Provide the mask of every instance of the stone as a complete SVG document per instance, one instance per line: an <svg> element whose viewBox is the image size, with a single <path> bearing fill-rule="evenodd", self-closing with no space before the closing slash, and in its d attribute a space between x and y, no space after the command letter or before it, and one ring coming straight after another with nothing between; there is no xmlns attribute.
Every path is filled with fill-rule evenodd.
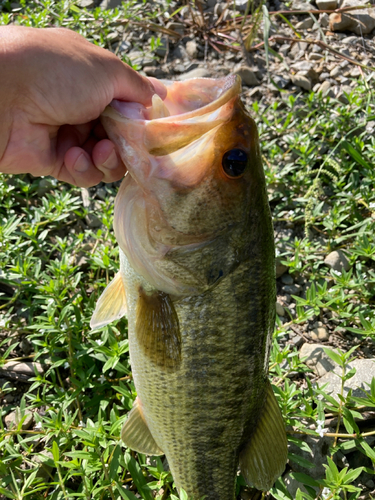
<svg viewBox="0 0 375 500"><path fill-rule="evenodd" d="M288 472L283 478L283 481L288 491L292 498L296 498L296 494L298 489L305 493L309 493L308 492L302 483L298 482L293 476L292 473Z"/></svg>
<svg viewBox="0 0 375 500"><path fill-rule="evenodd" d="M197 57L198 53L198 46L195 40L189 40L186 44L185 49L186 47L186 52L189 58L194 59Z"/></svg>
<svg viewBox="0 0 375 500"><path fill-rule="evenodd" d="M236 0L235 2L236 10L243 13L244 12L246 11L247 5L248 4L248 0Z"/></svg>
<svg viewBox="0 0 375 500"><path fill-rule="evenodd" d="M309 78L299 73L295 74L297 75L292 75L291 78L292 82L297 86L305 90L310 91L312 87L312 83Z"/></svg>
<svg viewBox="0 0 375 500"><path fill-rule="evenodd" d="M281 281L283 284L288 285L293 285L294 281L292 276L288 274L286 274L282 276Z"/></svg>
<svg viewBox="0 0 375 500"><path fill-rule="evenodd" d="M184 36L185 30L185 26L183 23L172 21L171 21L167 23L166 28L170 29L182 36Z"/></svg>
<svg viewBox="0 0 375 500"><path fill-rule="evenodd" d="M302 21L296 24L296 29L299 30L311 29L312 28L314 23L313 19L309 17Z"/></svg>
<svg viewBox="0 0 375 500"><path fill-rule="evenodd" d="M326 80L320 86L318 90L318 92L321 92L324 97L328 96L330 97L334 97L335 95L334 91L331 86L331 84L330 82Z"/></svg>
<svg viewBox="0 0 375 500"><path fill-rule="evenodd" d="M44 479L48 479L52 471L55 467L55 465L52 452L45 450L43 450L32 458L33 462L40 465L37 475L37 477L40 477Z"/></svg>
<svg viewBox="0 0 375 500"><path fill-rule="evenodd" d="M10 429L14 427L17 427L23 418L21 415L21 411L18 406L15 411L13 411L7 415L6 415L4 419L7 429ZM21 426L22 430L26 430L30 428L33 422L33 414L29 410L25 410L24 416L24 420Z"/></svg>
<svg viewBox="0 0 375 500"><path fill-rule="evenodd" d="M283 264L277 259L276 260L276 278L277 278L281 277L287 270L289 268Z"/></svg>
<svg viewBox="0 0 375 500"><path fill-rule="evenodd" d="M256 86L260 83L255 74L251 69L250 67L246 66L241 66L234 71L234 74L238 74L241 78L244 85L251 86Z"/></svg>
<svg viewBox="0 0 375 500"><path fill-rule="evenodd" d="M163 70L159 67L153 66L145 66L143 69L143 70L147 76L150 76L158 78L162 76L164 74Z"/></svg>
<svg viewBox="0 0 375 500"><path fill-rule="evenodd" d="M294 285L285 285L283 288L285 293L289 294L290 295L298 295L301 291L301 286L297 284L292 284Z"/></svg>
<svg viewBox="0 0 375 500"><path fill-rule="evenodd" d="M100 8L102 8L104 10L110 9L114 9L121 6L122 0L103 0L100 4Z"/></svg>
<svg viewBox="0 0 375 500"><path fill-rule="evenodd" d="M285 311L283 306L278 302L276 302L276 314L279 316L284 317L285 315Z"/></svg>
<svg viewBox="0 0 375 500"><path fill-rule="evenodd" d="M317 327L319 328L315 328L309 332L312 340L316 340L325 341L329 340L330 334L327 328L323 327Z"/></svg>
<svg viewBox="0 0 375 500"><path fill-rule="evenodd" d="M330 14L329 19L329 27L331 31L351 31L359 35L371 33L375 26L375 16L371 8L372 14L370 16L370 9L364 9L351 12L339 13L334 13Z"/></svg>
<svg viewBox="0 0 375 500"><path fill-rule="evenodd" d="M22 374L34 377L35 373L34 368L36 369L37 373L42 374L44 373L43 367L40 363L36 362L27 362L9 361L1 366L0 371L1 375L6 377L10 371L16 374Z"/></svg>
<svg viewBox="0 0 375 500"><path fill-rule="evenodd" d="M309 435L303 436L303 441L310 447L311 451L301 450L295 443L289 443L289 451L309 461L315 465L311 468L306 468L301 465L294 462L290 460L289 464L293 471L307 474L314 479L318 480L325 476L325 466L327 463L327 455L329 455L329 447L333 444L333 439L325 436L321 437Z"/></svg>
<svg viewBox="0 0 375 500"><path fill-rule="evenodd" d="M51 178L46 177L46 178L41 179L38 184L37 191L38 196L42 196L53 189L54 186L53 181Z"/></svg>
<svg viewBox="0 0 375 500"><path fill-rule="evenodd" d="M356 359L347 364L347 371L348 371L354 368L356 371L355 375L351 378L345 381L344 386L344 398L348 393L351 389L353 397L364 397L364 392L362 390L369 391L368 383L369 385L375 375L375 359ZM328 384L324 391L333 396L336 400L340 400L337 395L341 392L341 381L340 377L342 373L342 368L335 364L334 366L334 370L327 371L325 375L320 378L319 383L320 388L324 384Z"/></svg>
<svg viewBox="0 0 375 500"><path fill-rule="evenodd" d="M320 13L319 20L320 26L324 28L324 27L328 27L329 23L329 15L326 13L322 13L321 15Z"/></svg>
<svg viewBox="0 0 375 500"><path fill-rule="evenodd" d="M95 1L93 0L78 0L77 3L78 7L83 8L91 8L95 6Z"/></svg>
<svg viewBox="0 0 375 500"><path fill-rule="evenodd" d="M335 67L331 70L330 75L332 78L336 78L335 77L340 75L342 71L340 67L341 66L337 66Z"/></svg>
<svg viewBox="0 0 375 500"><path fill-rule="evenodd" d="M86 215L85 219L88 226L88 227L92 228L96 228L101 227L102 223L102 221L94 214L90 213Z"/></svg>
<svg viewBox="0 0 375 500"><path fill-rule="evenodd" d="M155 54L159 56L159 57L163 57L167 54L168 42L167 38L166 37L162 37L158 46L155 50Z"/></svg>
<svg viewBox="0 0 375 500"><path fill-rule="evenodd" d="M291 8L293 10L300 10L305 11L314 10L314 7L308 2L303 1L299 0L293 0Z"/></svg>
<svg viewBox="0 0 375 500"><path fill-rule="evenodd" d="M338 5L338 1L336 0L316 0L316 4L319 10L333 10L337 9Z"/></svg>
<svg viewBox="0 0 375 500"><path fill-rule="evenodd" d="M349 261L348 260L345 254L342 250L336 250L332 252L324 259L324 264L325 264L332 269L341 273L342 273L343 270L348 271L350 267Z"/></svg>
<svg viewBox="0 0 375 500"><path fill-rule="evenodd" d="M85 208L89 208L90 206L90 196L89 192L87 188L81 188L81 196L84 209Z"/></svg>
<svg viewBox="0 0 375 500"><path fill-rule="evenodd" d="M309 344L305 343L299 352L299 357L301 360L306 357L305 363L317 376L322 377L328 372L332 370L337 366L325 352L323 348L327 346L316 344ZM333 348L329 348L335 352L337 352L337 350Z"/></svg>
<svg viewBox="0 0 375 500"><path fill-rule="evenodd" d="M211 73L210 72L207 68L203 68L201 67L190 71L183 74L178 77L178 80L181 81L193 78L203 78L210 77Z"/></svg>
<svg viewBox="0 0 375 500"><path fill-rule="evenodd" d="M30 342L27 338L23 338L21 342L20 346L25 355L28 355L32 350L32 345Z"/></svg>

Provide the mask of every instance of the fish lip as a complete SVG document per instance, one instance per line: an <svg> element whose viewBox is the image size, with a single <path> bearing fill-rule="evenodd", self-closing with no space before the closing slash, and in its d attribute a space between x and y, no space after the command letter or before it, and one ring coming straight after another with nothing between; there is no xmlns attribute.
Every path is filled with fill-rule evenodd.
<svg viewBox="0 0 375 500"><path fill-rule="evenodd" d="M172 115L166 117L149 120L142 118L129 117L121 112L121 105L125 101L114 100L106 107L101 116L107 116L118 121L122 121L126 122L129 120L139 123L146 122L159 122L182 121L212 112L227 103L232 98L240 94L241 88L241 79L239 75L231 74L221 79L209 78L193 78L188 81L197 81L216 82L225 80L222 89L218 96L210 102L201 107L194 110ZM169 80L161 80L167 88L173 86L173 84L179 84L183 82ZM224 98L227 93L227 98ZM232 92L227 91L232 90Z"/></svg>

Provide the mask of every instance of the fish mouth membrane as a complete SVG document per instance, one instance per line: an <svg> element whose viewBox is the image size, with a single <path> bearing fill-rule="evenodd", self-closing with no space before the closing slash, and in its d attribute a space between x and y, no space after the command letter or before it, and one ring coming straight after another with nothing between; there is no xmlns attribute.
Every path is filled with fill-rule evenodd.
<svg viewBox="0 0 375 500"><path fill-rule="evenodd" d="M173 81L161 80L167 88L167 95L163 102L156 93L153 97L151 107L146 107L138 103L132 103L114 100L103 113L104 121L107 117L127 127L131 124L133 130L143 130L143 145L149 155L156 156L164 156L172 153L192 143L214 128L231 119L234 105L241 91L241 78L237 75L230 75L226 77L217 79L205 78L197 78L184 81Z"/></svg>

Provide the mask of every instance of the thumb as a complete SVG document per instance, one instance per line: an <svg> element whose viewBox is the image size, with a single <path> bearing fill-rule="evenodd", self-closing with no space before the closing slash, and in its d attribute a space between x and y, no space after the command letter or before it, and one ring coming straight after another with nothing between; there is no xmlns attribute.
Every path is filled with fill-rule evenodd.
<svg viewBox="0 0 375 500"><path fill-rule="evenodd" d="M167 90L163 83L153 78L149 79L140 75L126 64L119 61L121 65L116 76L116 86L115 84L113 99L131 102L138 102L148 107L152 101L152 97L156 92L163 100L166 96Z"/></svg>

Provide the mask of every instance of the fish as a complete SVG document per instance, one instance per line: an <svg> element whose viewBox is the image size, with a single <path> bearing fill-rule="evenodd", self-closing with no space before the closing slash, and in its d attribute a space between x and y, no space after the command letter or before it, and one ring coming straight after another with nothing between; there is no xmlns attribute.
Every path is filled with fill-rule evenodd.
<svg viewBox="0 0 375 500"><path fill-rule="evenodd" d="M120 256L120 269L99 299L90 323L94 329L127 315L130 361L137 397L121 431L122 442L132 450L154 456L165 455L178 490L183 489L192 500L234 500L238 467L249 485L260 490L268 490L284 470L287 458L287 441L282 416L268 377L269 352L275 321L275 255L272 220L267 195L256 124L246 111L240 99L241 81L235 74L220 79L200 78L183 81L163 81L169 91L164 101L154 94L151 106L114 101L104 111L101 121L128 170L119 189L114 207L114 229Z"/></svg>

